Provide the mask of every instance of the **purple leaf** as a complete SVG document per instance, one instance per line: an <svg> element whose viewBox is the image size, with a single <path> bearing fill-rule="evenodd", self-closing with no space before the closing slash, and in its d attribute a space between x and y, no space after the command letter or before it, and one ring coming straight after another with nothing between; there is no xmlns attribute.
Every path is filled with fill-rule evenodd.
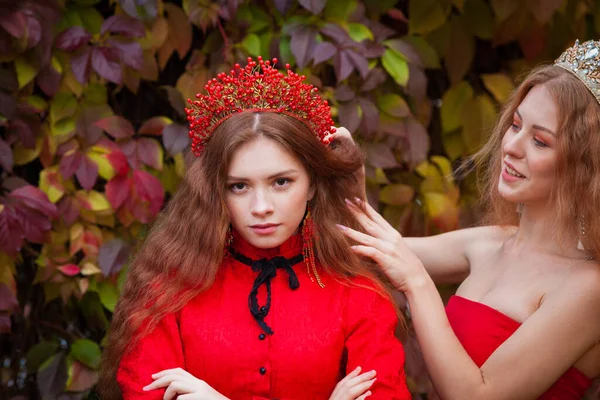
<svg viewBox="0 0 600 400"><path fill-rule="evenodd" d="M71 60L71 68L73 73L78 81L83 85L87 83L89 75L90 58L92 47L87 46L77 53L72 55Z"/></svg>
<svg viewBox="0 0 600 400"><path fill-rule="evenodd" d="M406 127L408 134L407 138L409 142L408 144L409 148L405 155L409 163L414 166L426 159L430 146L430 139L426 129L418 121L413 118L408 118L406 121Z"/></svg>
<svg viewBox="0 0 600 400"><path fill-rule="evenodd" d="M343 85L341 85L337 86L334 92L334 96L336 100L344 102L349 101L355 98L356 94L355 94L354 90L344 83Z"/></svg>
<svg viewBox="0 0 600 400"><path fill-rule="evenodd" d="M126 42L118 41L110 38L107 42L108 42L111 47L117 49L120 53L120 57L124 64L138 71L142 68L143 64L143 50L138 42Z"/></svg>
<svg viewBox="0 0 600 400"><path fill-rule="evenodd" d="M157 170L162 170L162 161L160 144L157 140L148 138L141 138L136 141L136 148L137 156L144 164L153 168Z"/></svg>
<svg viewBox="0 0 600 400"><path fill-rule="evenodd" d="M360 89L361 92L366 92L370 91L374 89L380 85L386 80L387 76L383 70L379 68L373 68L368 74L363 84Z"/></svg>
<svg viewBox="0 0 600 400"><path fill-rule="evenodd" d="M38 212L51 218L55 218L58 216L56 206L50 202L46 194L36 187L28 185L18 188L11 192L9 196L15 199L19 199L22 204Z"/></svg>
<svg viewBox="0 0 600 400"><path fill-rule="evenodd" d="M122 117L113 115L114 116L108 116L99 120L94 123L94 125L99 127L106 131L109 135L116 139L127 138L133 136L135 133L134 127L132 125L129 121Z"/></svg>
<svg viewBox="0 0 600 400"><path fill-rule="evenodd" d="M0 166L5 170L12 173L12 166L14 165L14 161L11 147L3 140L0 137Z"/></svg>
<svg viewBox="0 0 600 400"><path fill-rule="evenodd" d="M349 57L353 64L359 72L362 78L365 79L368 74L369 70L369 65L367 59L363 56L359 54L352 50L343 50L343 52L347 53L348 57Z"/></svg>
<svg viewBox="0 0 600 400"><path fill-rule="evenodd" d="M298 0L299 4L301 5L312 13L316 15L321 13L324 9L325 8L326 0Z"/></svg>
<svg viewBox="0 0 600 400"><path fill-rule="evenodd" d="M337 49L332 43L328 42L322 42L317 44L313 52L313 60L315 64L319 64L332 58L336 54Z"/></svg>
<svg viewBox="0 0 600 400"><path fill-rule="evenodd" d="M51 362L37 372L37 383L38 389L44 399L57 398L59 394L63 392L68 378L65 353L60 352L53 357Z"/></svg>
<svg viewBox="0 0 600 400"><path fill-rule="evenodd" d="M190 140L187 127L179 124L174 123L165 127L163 131L163 143L169 155L174 155L183 151L189 146Z"/></svg>
<svg viewBox="0 0 600 400"><path fill-rule="evenodd" d="M312 56L316 43L316 37L318 33L316 28L309 26L301 26L292 33L290 43L291 51L295 58L299 68L304 68Z"/></svg>
<svg viewBox="0 0 600 400"><path fill-rule="evenodd" d="M135 0L121 0L120 2L120 6L123 11L130 16L134 18L139 18L140 16L138 13L137 9L137 5Z"/></svg>
<svg viewBox="0 0 600 400"><path fill-rule="evenodd" d="M364 23L372 32L377 42L380 42L396 34L395 30L388 27L382 23L376 20L366 20Z"/></svg>
<svg viewBox="0 0 600 400"><path fill-rule="evenodd" d="M278 11L282 14L286 14L287 12L291 7L294 1L292 0L274 0L275 5Z"/></svg>
<svg viewBox="0 0 600 400"><path fill-rule="evenodd" d="M365 151L367 154L367 162L372 166L378 168L394 168L398 166L398 163L390 147L383 143L369 143L365 145Z"/></svg>
<svg viewBox="0 0 600 400"><path fill-rule="evenodd" d="M76 175L79 182L84 189L88 190L92 189L96 182L98 175L98 165L88 158L86 157L82 157L82 161L77 170Z"/></svg>
<svg viewBox="0 0 600 400"><path fill-rule="evenodd" d="M42 90L47 96L52 97L56 94L60 85L62 76L58 71L57 71L49 64L40 71L35 79Z"/></svg>
<svg viewBox="0 0 600 400"><path fill-rule="evenodd" d="M104 276L110 276L119 272L127 260L129 253L129 249L123 240L116 238L103 243L99 249L98 262Z"/></svg>
<svg viewBox="0 0 600 400"><path fill-rule="evenodd" d="M378 58L382 57L385 52L385 47L379 44L375 43L369 43L365 45L365 50L360 52L366 59Z"/></svg>
<svg viewBox="0 0 600 400"><path fill-rule="evenodd" d="M123 154L125 155L130 166L134 169L140 169L142 166L141 160L138 158L136 141L131 139L127 139L119 142L118 145Z"/></svg>
<svg viewBox="0 0 600 400"><path fill-rule="evenodd" d="M79 26L74 26L67 29L58 35L55 46L60 49L66 51L70 52L75 50L79 48L85 44L91 39L92 35L87 32L83 27Z"/></svg>
<svg viewBox="0 0 600 400"><path fill-rule="evenodd" d="M106 20L102 25L101 30L101 34L107 33L107 31L129 37L143 37L145 34L145 29L143 24L140 20L123 15L113 15Z"/></svg>
<svg viewBox="0 0 600 400"><path fill-rule="evenodd" d="M40 41L42 28L40 23L37 19L30 15L25 18L27 18L27 48L31 48L37 45Z"/></svg>
<svg viewBox="0 0 600 400"><path fill-rule="evenodd" d="M361 122L360 127L362 133L365 138L369 138L373 136L378 130L379 126L379 111L377 107L369 100L363 97L359 97L358 99L362 112L363 117Z"/></svg>
<svg viewBox="0 0 600 400"><path fill-rule="evenodd" d="M35 148L36 143L35 138L35 133L32 129L30 125L26 122L20 119L12 121L10 125L12 131L18 134L20 140L24 147L32 149Z"/></svg>
<svg viewBox="0 0 600 400"><path fill-rule="evenodd" d="M320 32L325 35L333 39L337 44L342 45L355 45L356 43L352 40L347 32L337 24L329 23L322 27Z"/></svg>
<svg viewBox="0 0 600 400"><path fill-rule="evenodd" d="M359 112L359 104L355 101L351 101L351 102L339 105L338 113L340 124L348 129L352 133L356 131L359 126L361 119Z"/></svg>
<svg viewBox="0 0 600 400"><path fill-rule="evenodd" d="M63 178L67 179L71 178L78 169L81 164L83 158L81 152L75 151L70 154L63 156L60 162L60 172Z"/></svg>
<svg viewBox="0 0 600 400"><path fill-rule="evenodd" d="M113 112L107 104L102 105L94 106L83 106L80 111L77 117L76 128L77 133L80 137L85 138L87 145L95 145L103 136L103 130L94 124L104 116L108 116Z"/></svg>
<svg viewBox="0 0 600 400"><path fill-rule="evenodd" d="M121 66L114 61L110 60L112 55L107 48L93 48L91 58L91 63L94 70L101 76L109 81L117 84L121 84L122 80L122 73Z"/></svg>
<svg viewBox="0 0 600 400"><path fill-rule="evenodd" d="M164 190L161 183L157 178L145 171L138 170L133 172L134 185L138 198L143 203L129 211L141 222L145 223L149 223L154 216L159 212L164 200Z"/></svg>
<svg viewBox="0 0 600 400"><path fill-rule="evenodd" d="M72 197L63 196L57 205L58 212L64 222L67 226L71 226L76 220L79 216L79 206L74 202Z"/></svg>
<svg viewBox="0 0 600 400"><path fill-rule="evenodd" d="M6 68L0 67L0 89L3 89L9 92L15 91L19 89L17 77L14 68Z"/></svg>
<svg viewBox="0 0 600 400"><path fill-rule="evenodd" d="M9 119L9 120L13 118L16 111L16 104L15 100L12 95L7 93L0 89L0 114ZM2 75L2 72L0 72L0 75Z"/></svg>
<svg viewBox="0 0 600 400"><path fill-rule="evenodd" d="M10 35L18 39L22 39L25 35L27 26L26 19L25 15L21 12L11 12L6 12L0 13L0 26L6 30Z"/></svg>
<svg viewBox="0 0 600 400"><path fill-rule="evenodd" d="M338 83L342 81L348 77L352 72L354 68L354 65L346 50L338 52L334 58L334 69L336 73Z"/></svg>
<svg viewBox="0 0 600 400"><path fill-rule="evenodd" d="M385 42L386 46L394 50L398 53L402 55L407 59L408 59L410 63L414 63L420 66L423 66L421 59L419 55L413 46L407 42L401 39L392 39L394 40L389 40Z"/></svg>
<svg viewBox="0 0 600 400"><path fill-rule="evenodd" d="M13 208L6 205L1 213L0 211L0 250L12 257L16 257L21 249L22 243L25 238L16 214Z"/></svg>
<svg viewBox="0 0 600 400"><path fill-rule="evenodd" d="M426 97L427 83L427 78L423 70L414 64L410 63L412 64L408 64L409 72L409 79L406 88L406 93L413 96L418 99L422 99Z"/></svg>

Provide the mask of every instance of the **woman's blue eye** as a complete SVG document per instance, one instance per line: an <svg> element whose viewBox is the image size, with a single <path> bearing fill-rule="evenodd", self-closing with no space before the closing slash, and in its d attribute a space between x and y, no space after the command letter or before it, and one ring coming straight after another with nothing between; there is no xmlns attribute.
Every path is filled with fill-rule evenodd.
<svg viewBox="0 0 600 400"><path fill-rule="evenodd" d="M534 139L535 146L540 147L547 147L549 146L545 143L539 140L534 138L533 141Z"/></svg>

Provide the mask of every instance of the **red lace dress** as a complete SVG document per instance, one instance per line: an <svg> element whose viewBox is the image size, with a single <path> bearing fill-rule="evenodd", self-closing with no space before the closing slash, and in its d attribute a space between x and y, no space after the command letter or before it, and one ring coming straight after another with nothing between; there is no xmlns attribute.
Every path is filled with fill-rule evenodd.
<svg viewBox="0 0 600 400"><path fill-rule="evenodd" d="M493 352L517 330L521 324L498 311L484 304L455 295L451 297L446 307L446 311L450 324L459 340L467 352L476 364L481 367ZM591 385L592 380L572 366L550 389L538 399L543 400L563 400L580 399Z"/></svg>
<svg viewBox="0 0 600 400"><path fill-rule="evenodd" d="M265 250L255 248L237 236L233 244L238 256L226 258L213 287L194 298L177 314L168 316L123 357L118 370L117 379L125 399L163 399L164 389L145 392L141 388L152 382L151 374L166 369L181 367L232 400L301 399L328 399L338 381L358 365L365 371L373 369L377 370L377 379L371 390L373 394L369 399L411 399L405 380L403 345L393 336L398 321L392 303L386 298L368 288L344 284L321 272L324 289L311 280L301 256L301 236L294 236L277 249ZM357 281L363 285L372 286L367 281Z"/></svg>

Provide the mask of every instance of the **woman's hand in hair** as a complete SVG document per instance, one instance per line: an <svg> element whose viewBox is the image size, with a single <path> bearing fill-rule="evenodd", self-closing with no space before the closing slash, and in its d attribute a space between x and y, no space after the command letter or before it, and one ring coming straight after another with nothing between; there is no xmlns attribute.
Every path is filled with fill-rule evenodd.
<svg viewBox="0 0 600 400"><path fill-rule="evenodd" d="M398 290L405 292L410 291L412 287L416 287L429 277L421 261L407 246L399 232L367 203L356 198L354 202L346 200L349 209L366 233L359 232L348 227L338 225L339 229L349 238L359 244L351 246L351 250L357 254L371 259L376 262Z"/></svg>
<svg viewBox="0 0 600 400"><path fill-rule="evenodd" d="M344 127L336 127L336 132L328 135L326 138L329 139L331 148L335 151L336 146L336 142L339 142L341 140L347 140L356 145L353 138L351 133ZM360 184L360 195L362 198L366 198L366 176L364 163L354 174L356 178Z"/></svg>
<svg viewBox="0 0 600 400"><path fill-rule="evenodd" d="M181 368L175 368L161 371L152 375L154 382L143 388L146 391L162 388L166 388L163 398L163 400L227 400L227 398L218 392L205 382L197 378L188 372Z"/></svg>
<svg viewBox="0 0 600 400"><path fill-rule="evenodd" d="M360 374L361 370L361 367L357 367L337 384L329 400L363 400L372 394L370 390L369 390L375 381L376 371L373 370L365 373Z"/></svg>

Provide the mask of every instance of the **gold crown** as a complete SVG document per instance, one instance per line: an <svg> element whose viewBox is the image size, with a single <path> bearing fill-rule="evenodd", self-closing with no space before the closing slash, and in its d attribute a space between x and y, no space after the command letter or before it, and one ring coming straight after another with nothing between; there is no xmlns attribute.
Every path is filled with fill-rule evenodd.
<svg viewBox="0 0 600 400"><path fill-rule="evenodd" d="M555 61L555 65L565 69L573 74L582 81L600 104L600 41L587 41L580 45L577 39L574 45L561 54Z"/></svg>

